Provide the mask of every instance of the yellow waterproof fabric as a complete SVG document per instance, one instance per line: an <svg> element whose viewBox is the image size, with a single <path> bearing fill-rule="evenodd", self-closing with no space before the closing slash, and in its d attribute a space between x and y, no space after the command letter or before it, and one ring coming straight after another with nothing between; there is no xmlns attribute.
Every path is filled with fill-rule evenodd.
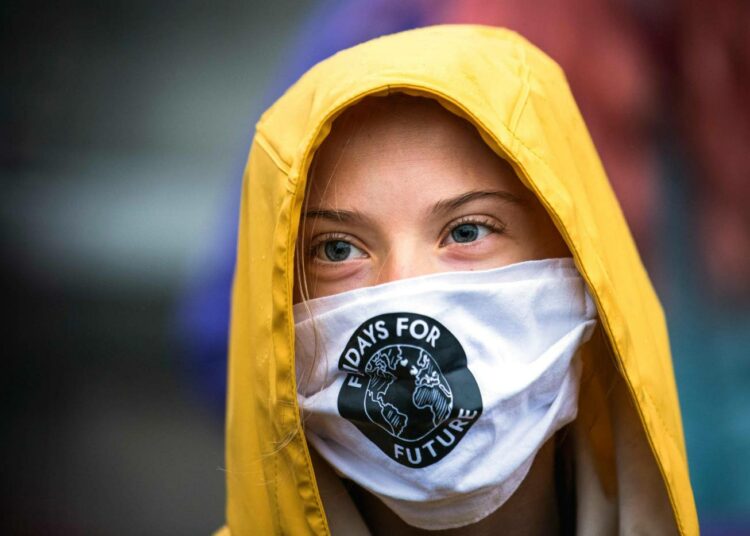
<svg viewBox="0 0 750 536"><path fill-rule="evenodd" d="M328 534L328 529L298 413L294 368L294 324L292 314L294 249L308 166L338 113L365 96L401 92L432 97L479 128L488 144L511 162L523 182L539 197L566 241L594 297L618 369L625 380L661 472L680 534L698 534L698 523L689 480L680 413L663 313L563 74L551 59L512 31L479 26L438 26L387 36L341 52L314 67L260 118L245 172L232 309L226 455L228 496L227 523L221 534Z"/></svg>

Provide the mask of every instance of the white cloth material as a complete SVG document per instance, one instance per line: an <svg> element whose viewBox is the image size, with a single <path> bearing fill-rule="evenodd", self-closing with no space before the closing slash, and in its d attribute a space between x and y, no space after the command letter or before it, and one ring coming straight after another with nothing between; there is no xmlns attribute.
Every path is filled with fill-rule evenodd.
<svg viewBox="0 0 750 536"><path fill-rule="evenodd" d="M590 337L596 322L596 309L571 258L524 262L488 271L439 273L363 288L294 305L298 396L308 440L337 472L375 494L409 525L432 530L461 527L478 521L495 511L513 494L527 474L539 449L562 427L576 418L580 368L576 350Z"/></svg>

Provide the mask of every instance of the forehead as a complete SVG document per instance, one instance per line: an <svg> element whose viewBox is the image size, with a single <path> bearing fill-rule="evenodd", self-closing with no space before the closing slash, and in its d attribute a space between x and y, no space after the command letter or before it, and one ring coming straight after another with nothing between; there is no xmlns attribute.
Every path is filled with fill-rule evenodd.
<svg viewBox="0 0 750 536"><path fill-rule="evenodd" d="M505 189L520 195L526 191L507 162L497 156L484 142L474 126L446 110L435 100L397 95L384 98L369 98L348 109L335 121L330 134L316 154L310 179L311 202L326 202L332 197L372 197L389 196L396 198L407 192L416 200L430 198L430 193L446 195L473 189Z"/></svg>

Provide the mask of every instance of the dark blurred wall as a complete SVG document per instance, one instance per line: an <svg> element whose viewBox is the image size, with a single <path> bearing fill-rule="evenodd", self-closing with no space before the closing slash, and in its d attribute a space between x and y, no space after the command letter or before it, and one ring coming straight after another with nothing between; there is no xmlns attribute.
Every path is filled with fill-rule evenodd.
<svg viewBox="0 0 750 536"><path fill-rule="evenodd" d="M3 299L10 313L9 342L4 344L2 494L2 534L207 534L224 521L223 426L189 387L174 338L174 309L176 298L211 246L226 202L236 188L256 119L263 106L268 85L287 43L312 4L288 0L269 2L5 2L2 6L2 97L0 229Z"/></svg>

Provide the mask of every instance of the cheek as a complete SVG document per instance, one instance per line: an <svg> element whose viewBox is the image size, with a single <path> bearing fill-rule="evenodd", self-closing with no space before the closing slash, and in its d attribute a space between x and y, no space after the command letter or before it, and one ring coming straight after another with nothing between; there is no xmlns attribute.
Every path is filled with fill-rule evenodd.
<svg viewBox="0 0 750 536"><path fill-rule="evenodd" d="M527 227L528 234L522 244L523 254L528 260L536 259L555 258L570 256L569 249L546 212L540 207L539 212L532 218Z"/></svg>
<svg viewBox="0 0 750 536"><path fill-rule="evenodd" d="M508 235L498 234L491 234L480 240L466 244L455 244L445 247L440 254L440 260L445 271L470 270L479 270L497 268L524 260L524 253L518 242Z"/></svg>
<svg viewBox="0 0 750 536"><path fill-rule="evenodd" d="M370 273L368 260L364 260L330 266L316 266L311 263L307 267L308 299L319 298L352 290L370 285Z"/></svg>

